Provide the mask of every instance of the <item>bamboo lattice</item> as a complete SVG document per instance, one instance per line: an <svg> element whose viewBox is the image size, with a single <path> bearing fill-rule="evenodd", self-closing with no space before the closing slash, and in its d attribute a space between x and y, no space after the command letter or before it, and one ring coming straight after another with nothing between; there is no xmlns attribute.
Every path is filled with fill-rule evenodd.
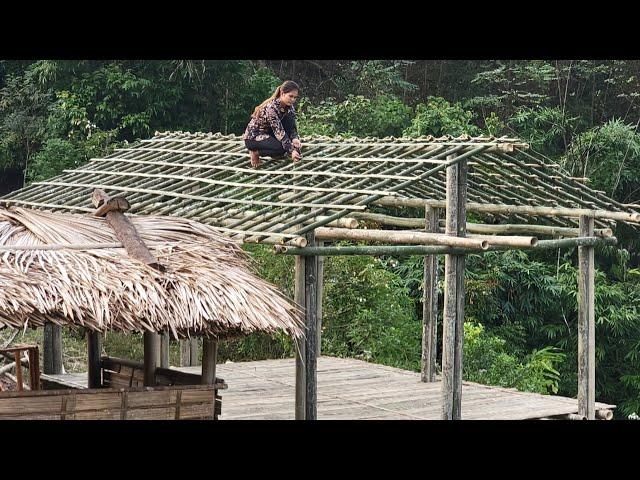
<svg viewBox="0 0 640 480"><path fill-rule="evenodd" d="M527 145L516 139L485 137L360 138L354 139L319 137L304 140L303 161L294 165L290 159L264 159L258 170L249 167L249 156L241 137L233 135L175 132L163 132L102 158L91 159L87 164L45 181L36 182L1 199L5 205L19 205L56 211L93 212L90 200L93 188L101 188L111 195L125 194L132 207L130 214L178 216L207 224L237 240L249 242L287 243L310 230L355 212L363 212L379 198L388 197L444 200L446 167L466 157L469 165L468 202L491 204L590 209L633 213L630 208L589 187L585 179L572 177L546 158L527 149ZM516 215L511 216L521 222L575 227L576 219ZM596 224L607 226L612 222L601 218Z"/></svg>

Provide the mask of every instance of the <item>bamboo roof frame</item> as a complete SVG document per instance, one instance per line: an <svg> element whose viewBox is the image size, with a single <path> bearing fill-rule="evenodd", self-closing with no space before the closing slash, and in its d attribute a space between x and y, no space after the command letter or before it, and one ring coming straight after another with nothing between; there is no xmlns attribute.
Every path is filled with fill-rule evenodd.
<svg viewBox="0 0 640 480"><path fill-rule="evenodd" d="M106 189L110 194L126 194L132 206L131 214L177 216L206 224L238 241L286 244L303 247L305 233L355 213L363 213L375 205L417 206L421 205L444 206L446 167L466 159L469 166L468 191L469 208L501 219L514 218L520 223L541 223L556 227L576 228L578 216L591 212L600 228L611 227L616 220L636 225L640 220L640 213L587 186L587 179L572 177L549 159L528 149L528 145L515 138L473 137L365 138L317 137L304 139L303 161L295 165L288 159L265 159L259 169L251 169L242 137L231 135L179 132L156 132L155 136L116 150L103 158L93 158L86 164L45 181L35 182L0 199L0 204L32 207L56 211L91 212L90 193L94 188Z"/></svg>

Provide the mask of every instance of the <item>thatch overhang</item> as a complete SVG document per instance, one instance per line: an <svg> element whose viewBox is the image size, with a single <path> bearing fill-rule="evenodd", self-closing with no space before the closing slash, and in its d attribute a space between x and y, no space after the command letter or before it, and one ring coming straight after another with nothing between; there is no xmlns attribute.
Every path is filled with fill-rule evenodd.
<svg viewBox="0 0 640 480"><path fill-rule="evenodd" d="M377 204L392 205L394 200L417 200L442 206L446 197L446 167L466 157L469 167L467 200L472 205L514 207L513 212L480 210L491 223L506 221L577 228L579 212L600 211L606 214L596 216L596 227L611 227L617 221L640 222L637 206L622 204L589 187L587 179L572 177L557 164L532 150L518 139L485 137L356 138L318 137L304 139L303 161L295 165L288 159L264 159L259 170L251 169L242 137L231 135L177 132L163 132L102 158L92 159L86 164L43 182L36 182L1 199L0 203L64 211L91 212L90 195L94 188L106 189L109 194L126 194L132 205L130 213L146 215L170 215L203 222L238 241L295 244L307 232L345 217L357 217ZM524 207L574 209L575 215L548 215L544 212L525 211Z"/></svg>
<svg viewBox="0 0 640 480"><path fill-rule="evenodd" d="M284 332L295 338L302 336L302 318L299 309L270 284L251 272L248 257L238 244L206 225L180 218L153 216L130 216L131 220L143 240L166 270L161 272L129 257L104 219L85 215L49 212L16 207L8 209L0 208L0 327L24 328L41 326L48 321L62 325L78 326L101 332L111 330L128 332L167 331L179 339L196 334L221 338L258 332Z"/></svg>

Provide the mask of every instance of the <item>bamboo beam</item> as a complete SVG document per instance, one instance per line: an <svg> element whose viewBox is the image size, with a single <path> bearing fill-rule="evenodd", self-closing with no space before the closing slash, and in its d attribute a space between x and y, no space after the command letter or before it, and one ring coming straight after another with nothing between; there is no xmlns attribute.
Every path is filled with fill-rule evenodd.
<svg viewBox="0 0 640 480"><path fill-rule="evenodd" d="M317 337L316 329L317 323L317 256L307 256L305 259L305 309L306 325L305 348L305 381L306 385L305 392L305 420L317 420L317 349L316 345ZM309 245L314 246L315 242L314 232L312 231L307 234L307 240Z"/></svg>
<svg viewBox="0 0 640 480"><path fill-rule="evenodd" d="M600 420L612 420L614 415L612 410L608 409L598 409L600 410L596 410L595 417Z"/></svg>
<svg viewBox="0 0 640 480"><path fill-rule="evenodd" d="M295 352L295 364L296 368L295 389L295 420L305 420L305 401L306 395L305 388L306 384L305 379L305 340L301 338L295 340L296 347ZM294 300L297 305L304 309L305 305L305 257L299 255L295 257L294 284Z"/></svg>
<svg viewBox="0 0 640 480"><path fill-rule="evenodd" d="M316 238L324 240L376 241L397 244L415 244L446 245L455 247L472 248L480 250L486 250L489 245L488 241L478 238L470 239L445 235L434 233L411 231L393 231L369 229L365 230L359 230L320 227L316 229Z"/></svg>
<svg viewBox="0 0 640 480"><path fill-rule="evenodd" d="M595 419L595 328L594 295L595 286L594 277L594 246L580 246L578 250L579 263L578 306L578 410L580 415L584 415L590 420ZM592 217L580 216L580 223L581 235L586 237L593 234L594 222Z"/></svg>
<svg viewBox="0 0 640 480"><path fill-rule="evenodd" d="M437 337L437 292L438 260L436 255L425 255L424 260L423 283L423 310L422 349L421 382L433 382L435 379L435 369ZM426 206L425 211L426 231L432 233L437 231L439 209Z"/></svg>
<svg viewBox="0 0 640 480"><path fill-rule="evenodd" d="M44 327L43 350L43 372L46 374L62 374L62 350L61 327L62 326L47 322Z"/></svg>
<svg viewBox="0 0 640 480"><path fill-rule="evenodd" d="M274 250L276 254L295 255L305 256L310 255L334 256L345 255L398 256L424 255L435 254L478 254L486 252L482 250L436 245L422 245L364 246L332 246L299 248L280 245L275 245ZM605 237L601 238L589 237L574 238L555 240L539 240L535 246L528 249L533 250L539 250L563 248L574 248L578 246L613 245L617 244L617 237ZM513 249L512 247L490 245L487 251L505 251Z"/></svg>
<svg viewBox="0 0 640 480"><path fill-rule="evenodd" d="M640 213L632 213L576 208L551 207L535 206L490 204L469 203L465 206L468 211L473 211L489 213L533 215L538 216L560 216L576 218L583 216L589 216L594 218L603 219L616 220L635 223L640 223ZM387 206L421 208L427 205L442 208L446 208L446 202L439 200L414 199L390 197L384 197L372 202L373 204Z"/></svg>

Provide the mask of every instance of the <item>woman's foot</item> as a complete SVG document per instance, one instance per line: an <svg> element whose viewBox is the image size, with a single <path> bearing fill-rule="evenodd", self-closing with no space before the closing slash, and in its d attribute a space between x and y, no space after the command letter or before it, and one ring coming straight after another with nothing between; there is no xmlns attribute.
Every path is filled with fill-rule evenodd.
<svg viewBox="0 0 640 480"><path fill-rule="evenodd" d="M254 169L259 167L261 162L260 159L259 153L256 149L256 151L250 151L251 157L251 165Z"/></svg>

